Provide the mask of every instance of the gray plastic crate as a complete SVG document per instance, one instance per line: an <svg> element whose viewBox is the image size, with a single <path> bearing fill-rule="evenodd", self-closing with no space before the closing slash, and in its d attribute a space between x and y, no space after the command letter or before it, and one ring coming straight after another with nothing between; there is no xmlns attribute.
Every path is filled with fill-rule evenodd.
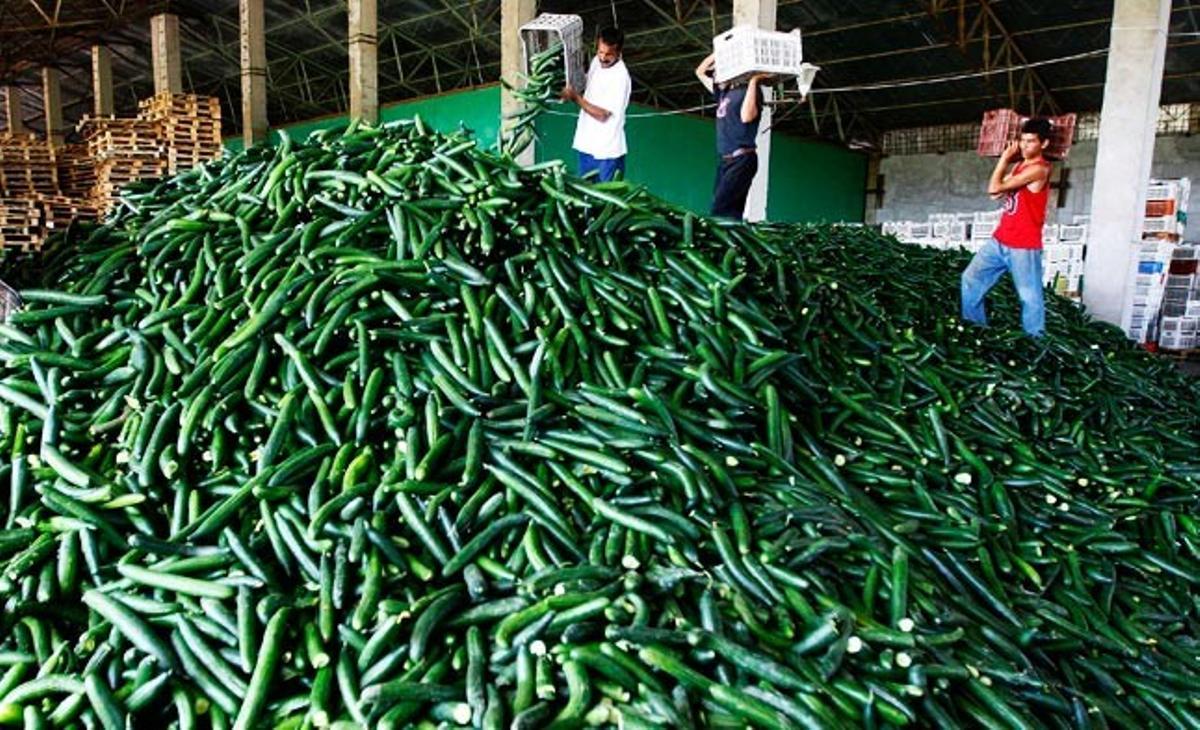
<svg viewBox="0 0 1200 730"><path fill-rule="evenodd" d="M0 281L0 321L7 321L10 314L20 308L22 303L19 295L14 289L2 281Z"/></svg>
<svg viewBox="0 0 1200 730"><path fill-rule="evenodd" d="M568 83L581 93L585 90L588 62L587 53L583 43L583 20L577 15L543 13L519 29L524 70L528 73L530 58L551 48L557 43L563 47L565 75Z"/></svg>

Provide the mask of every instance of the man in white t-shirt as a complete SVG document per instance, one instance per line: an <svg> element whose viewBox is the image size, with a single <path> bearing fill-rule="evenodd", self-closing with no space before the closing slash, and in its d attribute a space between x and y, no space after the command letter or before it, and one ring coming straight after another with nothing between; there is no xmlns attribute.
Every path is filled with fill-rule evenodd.
<svg viewBox="0 0 1200 730"><path fill-rule="evenodd" d="M619 28L607 27L600 32L597 42L597 52L589 67L586 89L583 95L569 85L564 88L561 98L577 103L581 109L572 146L579 154L579 175L584 176L594 172L599 181L612 180L618 172L624 175L627 149L624 126L631 90L631 79L622 57L624 34Z"/></svg>

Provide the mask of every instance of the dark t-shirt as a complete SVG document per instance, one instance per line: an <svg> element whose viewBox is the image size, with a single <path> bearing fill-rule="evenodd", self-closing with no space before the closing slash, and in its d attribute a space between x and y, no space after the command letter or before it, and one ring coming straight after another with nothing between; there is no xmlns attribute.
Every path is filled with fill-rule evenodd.
<svg viewBox="0 0 1200 730"><path fill-rule="evenodd" d="M743 123L741 117L741 109L748 87L743 85L723 90L714 86L714 95L717 106L716 114L717 148L719 155L728 155L741 148L755 148L763 100L761 89L756 90L760 112L751 123Z"/></svg>

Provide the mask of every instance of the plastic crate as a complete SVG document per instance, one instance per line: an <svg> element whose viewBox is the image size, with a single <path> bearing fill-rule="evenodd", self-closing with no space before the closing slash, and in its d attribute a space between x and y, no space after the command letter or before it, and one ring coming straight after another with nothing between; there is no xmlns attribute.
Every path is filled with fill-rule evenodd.
<svg viewBox="0 0 1200 730"><path fill-rule="evenodd" d="M569 84L582 94L585 90L588 65L587 53L583 43L583 22L580 16L574 15L543 13L519 29L522 51L524 72L528 73L530 59L534 56L548 50L557 44L563 47L565 76Z"/></svg>
<svg viewBox="0 0 1200 730"><path fill-rule="evenodd" d="M2 281L0 281L0 321L7 321L10 314L19 309L22 304L21 298L15 290Z"/></svg>
<svg viewBox="0 0 1200 730"><path fill-rule="evenodd" d="M1019 138L1021 126L1031 117L1021 115L1013 109L1000 109L985 112L981 128L977 149L978 155L986 157L998 157L1007 145ZM1052 126L1050 141L1044 153L1045 157L1056 160L1066 159L1074 139L1076 120L1076 114L1067 114L1055 117L1048 117Z"/></svg>
<svg viewBox="0 0 1200 730"><path fill-rule="evenodd" d="M1147 217L1143 219L1142 231L1144 234L1176 236L1182 234L1182 226L1176 214L1156 217Z"/></svg>
<svg viewBox="0 0 1200 730"><path fill-rule="evenodd" d="M1163 217L1176 215L1178 208L1178 201L1173 199L1148 199L1146 203L1145 212L1145 217Z"/></svg>
<svg viewBox="0 0 1200 730"><path fill-rule="evenodd" d="M998 225L1002 214L1001 210L983 211L973 213L973 223L976 225Z"/></svg>
<svg viewBox="0 0 1200 730"><path fill-rule="evenodd" d="M1058 231L1058 240L1062 243L1082 243L1086 241L1088 232L1088 224L1074 224L1070 225L1064 224L1059 226Z"/></svg>
<svg viewBox="0 0 1200 730"><path fill-rule="evenodd" d="M790 32L769 31L749 25L741 25L713 38L715 57L715 81L722 84L742 81L756 73L765 73L791 77L804 76L801 32L798 28Z"/></svg>

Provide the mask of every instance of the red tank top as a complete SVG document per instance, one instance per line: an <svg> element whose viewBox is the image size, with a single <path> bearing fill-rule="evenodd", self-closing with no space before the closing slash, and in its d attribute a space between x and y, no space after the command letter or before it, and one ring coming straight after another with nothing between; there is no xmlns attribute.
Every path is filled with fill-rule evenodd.
<svg viewBox="0 0 1200 730"><path fill-rule="evenodd" d="M993 233L995 239L1008 247L1023 249L1041 249L1044 222L1050 186L1048 180L1041 190L1032 193L1026 185L1007 194L999 225ZM1046 160L1038 160L1031 163L1023 161L1015 168L1012 174L1016 175L1029 164L1050 166Z"/></svg>

